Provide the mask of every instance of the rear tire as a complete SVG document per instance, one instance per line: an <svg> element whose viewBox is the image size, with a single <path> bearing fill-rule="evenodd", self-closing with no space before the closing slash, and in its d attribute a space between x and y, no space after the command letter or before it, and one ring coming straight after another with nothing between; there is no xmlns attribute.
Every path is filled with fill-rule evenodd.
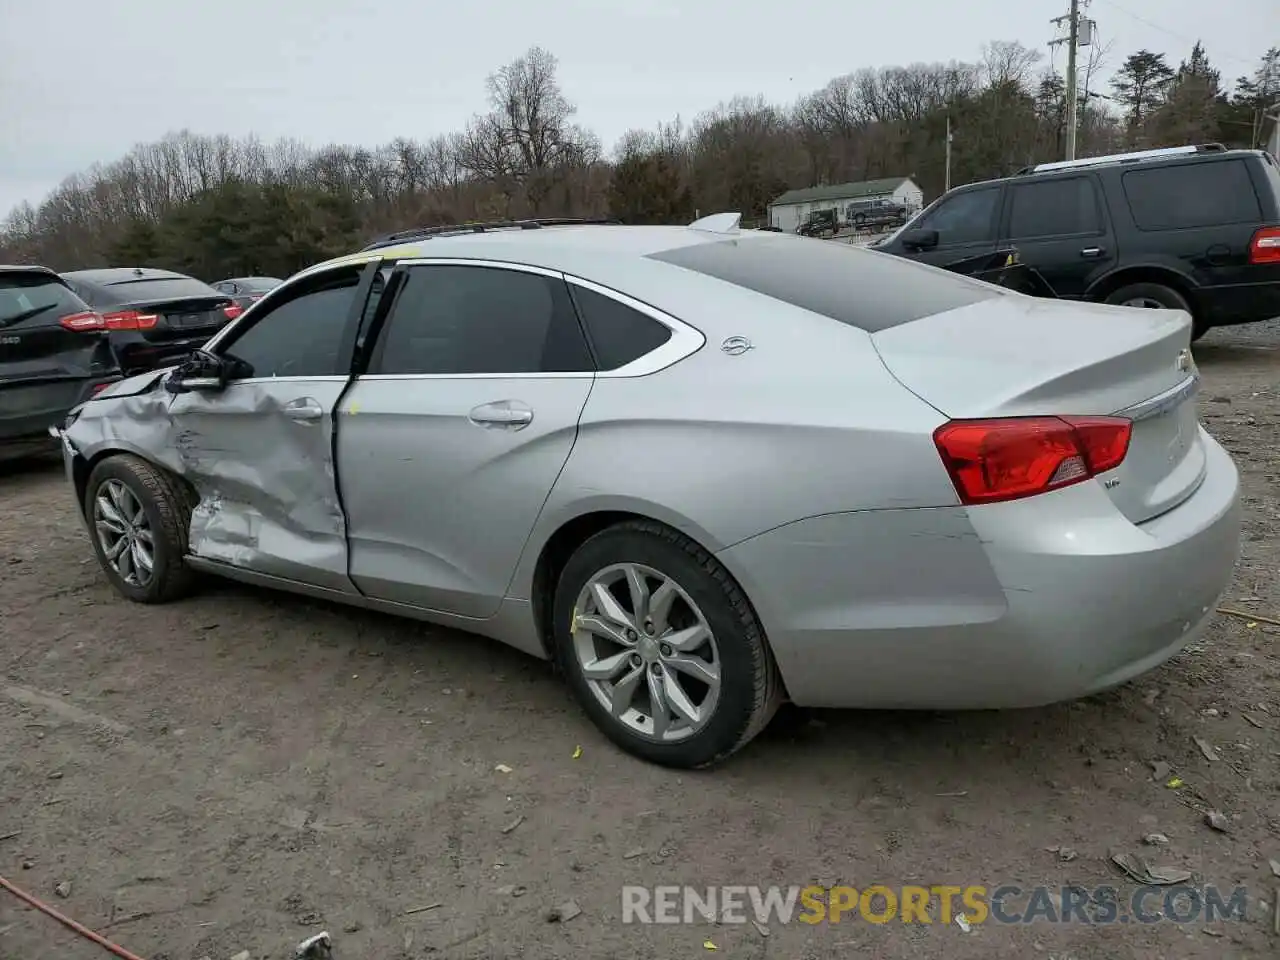
<svg viewBox="0 0 1280 960"><path fill-rule="evenodd" d="M194 505L192 494L177 478L134 455L122 454L107 458L94 467L87 484L83 507L95 554L113 587L126 598L139 603L166 603L191 592L196 574L185 565L190 518Z"/></svg>
<svg viewBox="0 0 1280 960"><path fill-rule="evenodd" d="M1195 315L1190 303L1179 291L1162 284L1145 282L1126 285L1116 290L1106 297L1105 303L1113 305L1121 305L1139 308L1182 310L1192 315L1194 321Z"/></svg>
<svg viewBox="0 0 1280 960"><path fill-rule="evenodd" d="M553 606L556 657L575 696L600 730L621 749L652 762L679 769L710 766L742 748L766 726L782 699L781 681L761 625L741 588L712 555L684 535L653 521L634 521L616 525L590 538L571 556L559 578ZM632 585L637 579L642 588L641 616L637 619Z"/></svg>

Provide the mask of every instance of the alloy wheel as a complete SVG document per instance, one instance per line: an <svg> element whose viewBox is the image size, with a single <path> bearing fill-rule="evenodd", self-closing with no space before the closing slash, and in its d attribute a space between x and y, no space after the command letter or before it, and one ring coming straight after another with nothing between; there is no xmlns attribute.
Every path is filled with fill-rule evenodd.
<svg viewBox="0 0 1280 960"><path fill-rule="evenodd" d="M716 640L705 616L685 590L673 579L650 567L624 562L604 568L591 577L580 592L573 611L572 640L578 664L592 694L616 721L633 733L658 742L682 741L704 729L714 713L720 697L721 665Z"/></svg>
<svg viewBox="0 0 1280 960"><path fill-rule="evenodd" d="M147 586L154 574L154 537L144 508L138 497L119 479L106 479L98 488L93 503L93 524L104 558L123 582L132 586Z"/></svg>

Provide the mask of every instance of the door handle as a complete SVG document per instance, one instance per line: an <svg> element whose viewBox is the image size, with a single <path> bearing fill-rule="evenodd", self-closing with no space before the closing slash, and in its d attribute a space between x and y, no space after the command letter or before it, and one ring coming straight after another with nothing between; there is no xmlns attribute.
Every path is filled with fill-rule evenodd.
<svg viewBox="0 0 1280 960"><path fill-rule="evenodd" d="M307 422L320 420L324 416L324 411L320 404L312 398L307 397L293 400L284 405L284 413L293 420Z"/></svg>
<svg viewBox="0 0 1280 960"><path fill-rule="evenodd" d="M522 429L533 421L534 412L520 401L505 400L479 405L471 410L469 416L470 421L480 426L490 428Z"/></svg>
<svg viewBox="0 0 1280 960"><path fill-rule="evenodd" d="M1098 258L1105 254L1105 249L1100 247L1091 247L1080 250L1080 256L1084 258Z"/></svg>

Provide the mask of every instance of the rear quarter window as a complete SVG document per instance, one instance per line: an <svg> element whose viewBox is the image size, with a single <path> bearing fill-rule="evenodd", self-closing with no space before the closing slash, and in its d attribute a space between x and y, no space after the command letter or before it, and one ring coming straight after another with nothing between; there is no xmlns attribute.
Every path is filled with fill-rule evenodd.
<svg viewBox="0 0 1280 960"><path fill-rule="evenodd" d="M722 280L871 333L1004 295L997 287L884 253L856 248L839 242L782 237L769 237L696 244L649 255L654 259Z"/></svg>
<svg viewBox="0 0 1280 960"><path fill-rule="evenodd" d="M22 326L34 326L55 323L63 317L78 313L86 312L89 308L68 286L46 274L16 272L0 273L0 329Z"/></svg>
<svg viewBox="0 0 1280 960"><path fill-rule="evenodd" d="M1136 225L1142 231L1161 231L1240 223L1258 223L1262 218L1262 212L1244 159L1233 158L1219 161L1159 166L1125 172L1122 176L1122 186Z"/></svg>

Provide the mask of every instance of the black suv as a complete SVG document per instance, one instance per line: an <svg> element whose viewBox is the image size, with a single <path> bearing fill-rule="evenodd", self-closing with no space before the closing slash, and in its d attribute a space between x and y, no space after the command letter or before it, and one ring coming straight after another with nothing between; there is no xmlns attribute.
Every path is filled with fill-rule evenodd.
<svg viewBox="0 0 1280 960"><path fill-rule="evenodd" d="M55 446L47 428L61 423L68 411L122 376L100 315L93 311L53 270L31 266L0 266L0 460Z"/></svg>
<svg viewBox="0 0 1280 960"><path fill-rule="evenodd" d="M1015 248L1021 262L1037 270L1058 297L1134 306L1188 310L1194 319L1194 339L1213 327L1280 318L1280 166L1264 151L1228 150L1217 144L1154 150L1030 167L1011 178L964 185L945 194L899 231L873 248L939 266Z"/></svg>

